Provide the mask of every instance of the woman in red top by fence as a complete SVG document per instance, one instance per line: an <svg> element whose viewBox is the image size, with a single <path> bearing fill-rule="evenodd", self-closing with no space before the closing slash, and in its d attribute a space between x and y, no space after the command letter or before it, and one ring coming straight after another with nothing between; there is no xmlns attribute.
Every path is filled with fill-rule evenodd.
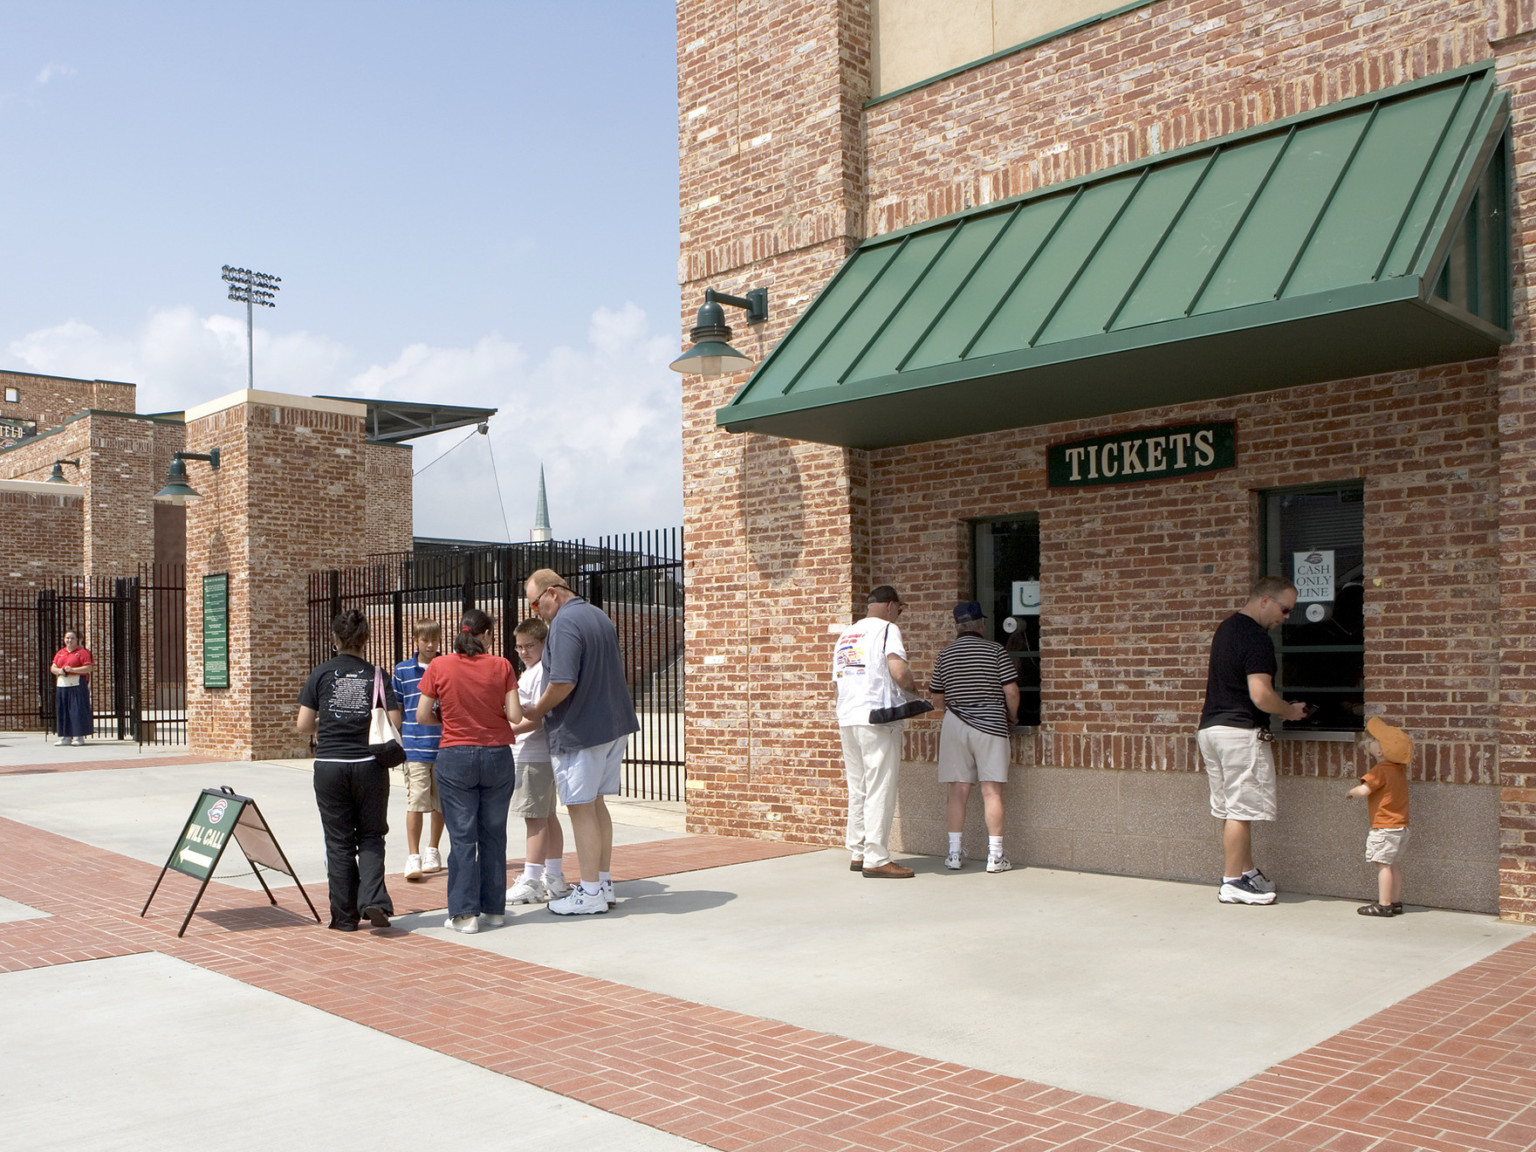
<svg viewBox="0 0 1536 1152"><path fill-rule="evenodd" d="M515 778L512 725L523 720L515 672L507 658L488 654L486 641L493 621L486 613L472 608L463 615L451 652L435 657L422 677L416 721L443 727L435 769L444 820L449 836L447 927L460 932L477 932L481 915L491 927L504 923L506 888L506 831Z"/></svg>
<svg viewBox="0 0 1536 1152"><path fill-rule="evenodd" d="M80 645L77 632L70 630L65 633L64 647L57 652L50 667L50 674L56 678L56 713L59 738L56 745L84 745L86 736L93 733L93 716L89 693L89 673L95 668L89 650Z"/></svg>

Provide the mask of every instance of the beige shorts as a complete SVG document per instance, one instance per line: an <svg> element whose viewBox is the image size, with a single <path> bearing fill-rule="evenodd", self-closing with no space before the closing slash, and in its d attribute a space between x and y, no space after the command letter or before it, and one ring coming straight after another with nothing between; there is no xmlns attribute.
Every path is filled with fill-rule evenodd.
<svg viewBox="0 0 1536 1152"><path fill-rule="evenodd" d="M530 819L540 819L554 814L557 808L553 767L548 761L524 762L520 760L516 763L517 777L516 786L511 799L510 815Z"/></svg>
<svg viewBox="0 0 1536 1152"><path fill-rule="evenodd" d="M1211 811L1213 818L1245 821L1274 821L1277 815L1276 778L1272 741L1261 739L1261 730L1227 726L1213 726L1197 731L1197 742L1208 776Z"/></svg>
<svg viewBox="0 0 1536 1152"><path fill-rule="evenodd" d="M951 711L946 710L941 727L937 780L946 783L1007 782L1010 752L1008 738L978 731L963 721Z"/></svg>
<svg viewBox="0 0 1536 1152"><path fill-rule="evenodd" d="M1390 865L1398 862L1406 848L1409 840L1409 827L1399 828L1373 828L1369 831L1366 844L1366 860L1372 864Z"/></svg>
<svg viewBox="0 0 1536 1152"><path fill-rule="evenodd" d="M407 761L402 767L405 775L407 795L406 808L408 812L441 812L438 789L433 765L429 763Z"/></svg>

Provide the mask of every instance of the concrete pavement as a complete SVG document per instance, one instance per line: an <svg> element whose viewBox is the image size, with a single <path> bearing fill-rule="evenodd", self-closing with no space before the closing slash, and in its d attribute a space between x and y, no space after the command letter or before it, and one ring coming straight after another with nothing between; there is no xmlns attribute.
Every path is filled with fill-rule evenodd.
<svg viewBox="0 0 1536 1152"><path fill-rule="evenodd" d="M228 1147L286 1147L288 1131L341 1148L417 1147L437 1136L472 1147L524 1146L486 1136L482 1125L442 1125L445 1115L525 1115L529 1147L643 1148L714 1147L944 1148L964 1144L836 1126L874 1103L850 1099L844 1113L782 1144L759 1110L674 1116L557 1071L536 1043L492 1058L493 1036L459 1050L452 1029L418 1036L407 1023L367 1027L368 1011L320 1003L305 984L246 973L267 951L297 956L285 969L346 963L364 984L373 965L420 966L420 979L466 966L543 1004L536 989L576 989L597 1003L633 1000L685 1030L728 1020L738 1038L779 1030L785 1052L835 1047L894 1054L925 1076L968 1076L1011 1099L1027 1084L1043 1099L1095 1099L1106 1116L1142 1116L1149 1132L1199 1116L1283 1070L1317 1063L1315 1054L1458 981L1508 969L1530 932L1483 916L1420 909L1387 923L1355 916L1351 902L1286 896L1273 908L1219 906L1214 888L1031 868L991 877L974 865L955 875L920 857L914 881L873 883L848 872L840 849L753 860L732 853L775 847L679 835L676 807L619 804L618 907L607 916L567 922L536 906L512 910L507 927L467 937L443 931L438 889L391 878L399 930L345 937L299 922L297 893L274 884L281 908L271 913L247 876L217 884L181 943L171 943L191 887L173 876L144 923L135 916L200 789L225 783L256 799L318 906L324 907L323 863L309 777L302 763L165 763L175 752L112 745L58 750L36 738L0 733L0 815L14 830L0 864L0 987L21 1010L0 1014L0 1050L29 1053L23 1076L0 1078L0 1111L30 1146L144 1148L184 1132L192 1082L168 1074L210 1029L218 1035L218 1084L252 1110L261 1103L227 1057L241 1054L288 1124ZM89 845L96 872L121 877L102 910L80 923L67 902L69 844ZM99 959L37 963L51 919L84 949L92 924L104 925ZM630 1066L642 1045L627 1039L608 1057L638 1081L664 1082L663 1060ZM374 1078L384 1082L388 1130L360 1128ZM58 864L58 886L15 856L22 840ZM378 990L398 1015L421 984ZM404 859L397 813L390 842L392 872ZM90 1124L61 1133L60 1106ZM1492 1134L1474 1148L1519 1147ZM248 870L230 851L220 874ZM1536 1004L1527 1005L1527 1043L1536 1030ZM236 960L204 958L206 948L240 954ZM510 1026L544 1037L534 1018ZM892 1087L891 1109L915 1106ZM1503 1127L1518 1137L1518 1109Z"/></svg>

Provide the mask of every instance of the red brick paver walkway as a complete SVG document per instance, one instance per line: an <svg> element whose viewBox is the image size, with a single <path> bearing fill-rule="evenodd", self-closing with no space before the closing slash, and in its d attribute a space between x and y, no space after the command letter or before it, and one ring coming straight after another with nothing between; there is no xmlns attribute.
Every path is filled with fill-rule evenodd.
<svg viewBox="0 0 1536 1152"><path fill-rule="evenodd" d="M85 759L0 766L0 776L48 774L59 773L211 763L222 762L224 758L205 755L171 754L108 758L91 760Z"/></svg>
<svg viewBox="0 0 1536 1152"><path fill-rule="evenodd" d="M212 884L186 938L173 936L194 886L173 873L147 920L136 915L159 869L0 818L0 894L57 915L0 926L0 969L11 970L147 951L163 953L617 1114L720 1149L912 1152L1127 1149L1142 1152L1315 1152L1512 1152L1536 1147L1536 939L1520 942L1177 1117L510 959L437 939L394 932L341 934L320 929L287 904L270 909L258 894Z"/></svg>

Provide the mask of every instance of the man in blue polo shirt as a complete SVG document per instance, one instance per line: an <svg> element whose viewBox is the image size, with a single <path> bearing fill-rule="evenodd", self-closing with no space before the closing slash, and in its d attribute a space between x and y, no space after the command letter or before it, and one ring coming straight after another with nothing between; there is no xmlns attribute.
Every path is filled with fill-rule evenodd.
<svg viewBox="0 0 1536 1152"><path fill-rule="evenodd" d="M569 812L582 878L567 897L546 905L554 915L604 914L615 901L611 875L613 828L604 797L619 793L622 763L629 735L640 728L627 686L615 627L605 613L574 593L556 571L541 568L528 578L525 590L530 605L550 625L542 660L548 677L545 692L524 713L525 719L543 720L559 797Z"/></svg>

